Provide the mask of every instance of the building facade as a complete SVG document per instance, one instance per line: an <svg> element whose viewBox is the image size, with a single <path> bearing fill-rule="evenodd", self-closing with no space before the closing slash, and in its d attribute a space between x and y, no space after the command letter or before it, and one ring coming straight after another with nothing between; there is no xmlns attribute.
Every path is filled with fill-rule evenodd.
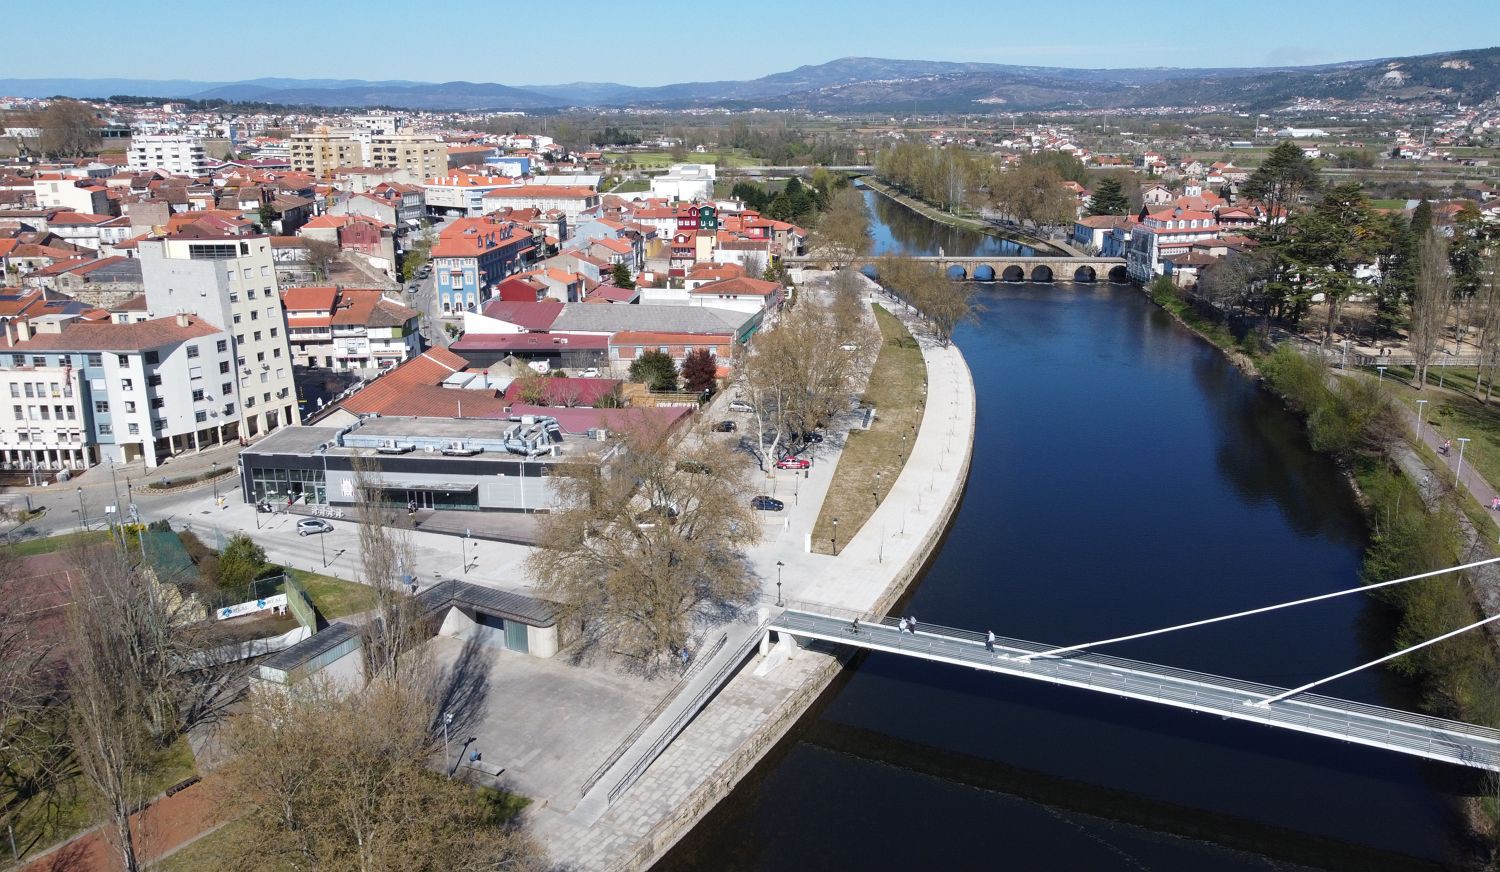
<svg viewBox="0 0 1500 872"><path fill-rule="evenodd" d="M138 171L160 170L172 175L202 176L210 173L210 162L202 137L179 135L133 135L127 159L129 168Z"/></svg>
<svg viewBox="0 0 1500 872"><path fill-rule="evenodd" d="M532 236L511 223L480 217L458 220L444 229L431 250L431 260L437 279L438 298L443 313L477 311L493 294L494 287L505 278L522 271L534 249Z"/></svg>
<svg viewBox="0 0 1500 872"><path fill-rule="evenodd" d="M242 438L255 438L283 426L300 424L289 343L269 236L216 236L179 234L140 241L139 247L149 316L193 313L229 333L234 356L234 400Z"/></svg>

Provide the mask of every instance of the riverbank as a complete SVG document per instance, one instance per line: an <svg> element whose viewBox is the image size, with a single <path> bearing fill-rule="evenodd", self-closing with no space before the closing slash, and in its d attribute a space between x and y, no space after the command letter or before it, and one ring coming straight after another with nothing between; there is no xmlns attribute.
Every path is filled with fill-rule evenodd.
<svg viewBox="0 0 1500 872"><path fill-rule="evenodd" d="M1035 248L1040 256L1064 256L1076 254L1057 244L1032 235L997 227L989 222L963 217L897 191L889 185L868 175L857 180L859 184L893 201L934 222L959 229L991 236Z"/></svg>
<svg viewBox="0 0 1500 872"><path fill-rule="evenodd" d="M530 814L534 832L548 847L554 861L568 868L622 870L647 868L669 850L761 761L835 682L852 652L820 646L799 649L788 639L755 653L619 800L589 826L580 826L567 815L539 808ZM787 557L787 598L882 616L897 604L937 549L960 502L971 458L976 418L974 383L962 354L954 345L943 346L924 335L914 315L897 313L919 342L927 380L927 401L906 464L884 495L879 507L836 557L808 552ZM878 292L870 282L872 304Z"/></svg>
<svg viewBox="0 0 1500 872"><path fill-rule="evenodd" d="M1324 367L1286 345L1266 354L1257 341L1239 342L1221 321L1206 315L1161 279L1143 292L1177 322L1224 353L1241 371L1264 384L1301 418L1310 445L1340 462L1372 537L1363 557L1366 582L1401 577L1492 557L1490 519L1470 511L1469 499L1452 491L1453 473L1426 457L1405 422L1379 386L1359 377L1334 379ZM1420 710L1443 717L1493 725L1500 719L1500 634L1473 632L1393 661L1390 669L1416 686ZM1402 649L1491 614L1500 584L1500 570L1491 564L1463 574L1460 587L1438 579L1389 588L1373 595L1397 615L1390 647ZM1471 836L1491 842L1490 852L1500 840L1500 813L1492 785L1458 799Z"/></svg>

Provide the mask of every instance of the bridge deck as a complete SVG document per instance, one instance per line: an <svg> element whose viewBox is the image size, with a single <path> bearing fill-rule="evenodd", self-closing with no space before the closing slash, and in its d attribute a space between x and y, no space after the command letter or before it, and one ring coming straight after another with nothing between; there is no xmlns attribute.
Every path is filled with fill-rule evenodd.
<svg viewBox="0 0 1500 872"><path fill-rule="evenodd" d="M1020 656L1049 650L1054 647L1016 639L997 639L995 655L985 651L983 633L922 624L915 635L898 631L892 618L875 625L861 622L858 634L851 631L851 618L790 609L771 620L770 629L807 639L817 639L1071 686L1328 737L1475 768L1500 772L1500 730L1308 693L1263 707L1254 704L1282 692L1284 688L1092 653L1079 653L1021 661Z"/></svg>

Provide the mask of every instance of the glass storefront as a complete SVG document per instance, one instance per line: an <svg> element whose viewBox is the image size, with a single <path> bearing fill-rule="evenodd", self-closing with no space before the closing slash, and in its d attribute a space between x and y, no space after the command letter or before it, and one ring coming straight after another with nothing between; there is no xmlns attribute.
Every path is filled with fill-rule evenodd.
<svg viewBox="0 0 1500 872"><path fill-rule="evenodd" d="M291 503L311 505L327 505L327 498L323 470L272 469L254 468L252 472L251 481L256 502L265 501L282 504Z"/></svg>

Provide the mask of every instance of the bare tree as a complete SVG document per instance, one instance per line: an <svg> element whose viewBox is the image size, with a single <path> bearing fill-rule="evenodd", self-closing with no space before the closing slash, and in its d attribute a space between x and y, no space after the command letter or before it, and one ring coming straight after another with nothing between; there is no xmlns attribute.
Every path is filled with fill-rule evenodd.
<svg viewBox="0 0 1500 872"><path fill-rule="evenodd" d="M813 232L810 247L812 253L834 269L841 269L869 253L872 245L869 210L862 195L851 186L839 191L820 218Z"/></svg>
<svg viewBox="0 0 1500 872"><path fill-rule="evenodd" d="M951 280L938 265L914 260L910 257L891 255L881 258L877 265L881 283L919 312L925 319L935 338L945 346L949 343L957 326L975 315L979 311L971 284Z"/></svg>
<svg viewBox="0 0 1500 872"><path fill-rule="evenodd" d="M521 871L545 869L540 850L513 820L506 820L466 783L445 778L430 769L442 746L433 729L438 709L423 686L377 680L359 693L343 694L330 684L314 681L289 693L253 693L227 732L226 744L234 755L224 769L230 800L248 823L244 837L230 847L232 855L256 868L354 870L442 870L446 872Z"/></svg>
<svg viewBox="0 0 1500 872"><path fill-rule="evenodd" d="M1492 398L1497 366L1500 362L1500 248L1491 253L1487 259L1484 277L1475 300L1479 325L1479 335L1476 343L1480 356L1480 378L1476 379L1476 396L1488 404ZM1481 380L1483 384L1483 394L1480 398Z"/></svg>
<svg viewBox="0 0 1500 872"><path fill-rule="evenodd" d="M379 462L356 454L352 458L355 491L358 500L357 521L362 579L374 592L374 606L370 619L361 626L367 680L382 679L401 681L403 671L414 671L409 659L416 656L418 644L426 638L424 616L406 581L415 574L408 515L404 508L391 505L380 482Z"/></svg>
<svg viewBox="0 0 1500 872"><path fill-rule="evenodd" d="M93 109L83 103L73 100L58 100L51 103L40 115L38 124L42 129L40 146L43 153L56 158L72 158L81 157L96 151L99 145L98 123Z"/></svg>
<svg viewBox="0 0 1500 872"><path fill-rule="evenodd" d="M329 281L333 268L341 261L342 253L339 244L319 239L308 238L303 240L307 256L307 262L317 281Z"/></svg>
<svg viewBox="0 0 1500 872"><path fill-rule="evenodd" d="M599 646L650 666L660 665L688 643L697 622L721 620L746 602L756 582L742 551L759 538L759 526L749 505L744 463L737 454L724 452L704 433L688 433L680 439L643 415L625 433L623 455L606 471L589 469L556 478L560 507L544 517L538 546L527 562L542 594L560 603L565 623L581 627L584 648Z"/></svg>
<svg viewBox="0 0 1500 872"><path fill-rule="evenodd" d="M1452 301L1452 281L1448 261L1446 239L1435 229L1429 228L1419 242L1417 279L1412 301L1410 345L1415 361L1415 377L1417 390L1424 387L1431 358L1437 350L1446 323L1447 313Z"/></svg>

